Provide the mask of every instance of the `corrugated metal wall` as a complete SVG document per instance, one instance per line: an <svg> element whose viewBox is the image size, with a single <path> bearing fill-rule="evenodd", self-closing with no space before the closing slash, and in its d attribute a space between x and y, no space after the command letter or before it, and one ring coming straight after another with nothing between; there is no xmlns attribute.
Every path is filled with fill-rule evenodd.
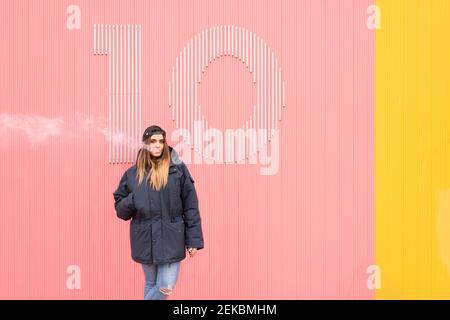
<svg viewBox="0 0 450 320"><path fill-rule="evenodd" d="M264 152L259 152L255 163L211 163L211 154L204 157L184 154L197 186L206 246L194 259L183 260L179 281L171 299L230 299L373 298L373 293L366 285L366 268L373 263L373 178L374 36L366 26L368 1L268 1L87 1L1 1L0 10L1 57L0 62L0 99L1 143L0 298L113 299L141 298L143 294L143 274L139 265L131 261L128 223L115 218L112 194L122 174L134 159L139 131L152 124L158 124L174 135L171 145L179 147L178 128L194 129L194 120L200 120L220 136L229 128L279 128L267 146L270 161L264 165ZM72 273L80 271L79 288L72 288ZM129 158L117 158L120 147ZM130 31L119 36L120 26ZM272 168L265 175L263 167ZM224 157L232 154L225 148Z"/></svg>

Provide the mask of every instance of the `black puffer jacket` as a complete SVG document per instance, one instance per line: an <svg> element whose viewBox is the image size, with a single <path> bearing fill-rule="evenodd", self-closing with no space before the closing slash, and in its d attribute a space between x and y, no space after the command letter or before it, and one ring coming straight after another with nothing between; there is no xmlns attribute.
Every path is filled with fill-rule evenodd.
<svg viewBox="0 0 450 320"><path fill-rule="evenodd" d="M190 247L202 249L204 245L198 201L193 179L190 174L186 165L178 158L178 153L170 146L171 156L171 163L169 169L168 184L158 192L160 199L160 210L154 210L153 200L150 200L150 192L157 192L151 190L145 174L143 182L139 185L136 176L138 166L134 165L123 174L117 189L113 194L115 202L115 209L118 217L124 220L132 219L130 225L130 238L132 259L137 262L144 263L160 264L181 261L186 257L186 248Z"/></svg>

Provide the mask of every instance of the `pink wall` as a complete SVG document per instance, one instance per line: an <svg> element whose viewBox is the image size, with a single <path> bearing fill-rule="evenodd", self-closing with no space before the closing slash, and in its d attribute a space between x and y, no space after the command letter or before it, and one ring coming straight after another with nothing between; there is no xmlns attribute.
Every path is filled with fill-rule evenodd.
<svg viewBox="0 0 450 320"><path fill-rule="evenodd" d="M0 298L55 299L140 299L143 292L143 274L139 265L130 260L128 224L115 217L112 193L128 164L108 164L108 59L93 53L93 24L142 24L142 127L157 123L171 133L175 128L168 102L168 85L176 58L188 40L202 30L218 25L240 26L258 34L273 51L279 62L285 87L285 106L280 123L279 168L274 175L260 175L260 164L187 164L195 180L199 198L206 247L193 259L184 259L178 284L171 299L232 299L373 298L373 292L366 288L366 268L373 263L373 34L366 26L368 0L312 1L161 1L157 4L149 1L1 1L0 8L1 57L0 62L0 154L1 159ZM204 73L198 92L203 113L212 127L222 130L240 127L249 117L257 97L251 74L239 61L228 56L215 60ZM81 8L81 29L68 30L66 9L72 3ZM77 264L81 271L81 289L68 289L66 267Z"/></svg>

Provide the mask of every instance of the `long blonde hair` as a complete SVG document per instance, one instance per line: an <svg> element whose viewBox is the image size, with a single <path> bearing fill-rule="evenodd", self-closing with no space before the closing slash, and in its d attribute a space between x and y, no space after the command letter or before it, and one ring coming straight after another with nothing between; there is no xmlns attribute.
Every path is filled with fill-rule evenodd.
<svg viewBox="0 0 450 320"><path fill-rule="evenodd" d="M149 151L145 148L141 148L137 161L137 173L136 178L138 179L138 183L141 184L143 180L146 173L149 172L147 179L148 183L155 190L159 192L161 188L166 186L168 181L168 174L170 163L170 150L168 145L165 140L162 155L158 158L154 158ZM146 144L150 138L150 137L143 142Z"/></svg>

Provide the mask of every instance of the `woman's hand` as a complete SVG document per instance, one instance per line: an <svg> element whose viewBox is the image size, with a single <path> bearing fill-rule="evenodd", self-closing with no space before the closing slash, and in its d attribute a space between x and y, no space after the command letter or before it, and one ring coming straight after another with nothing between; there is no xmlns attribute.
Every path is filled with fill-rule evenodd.
<svg viewBox="0 0 450 320"><path fill-rule="evenodd" d="M193 258L195 255L197 251L197 249L195 248L188 248L188 251L191 258Z"/></svg>

